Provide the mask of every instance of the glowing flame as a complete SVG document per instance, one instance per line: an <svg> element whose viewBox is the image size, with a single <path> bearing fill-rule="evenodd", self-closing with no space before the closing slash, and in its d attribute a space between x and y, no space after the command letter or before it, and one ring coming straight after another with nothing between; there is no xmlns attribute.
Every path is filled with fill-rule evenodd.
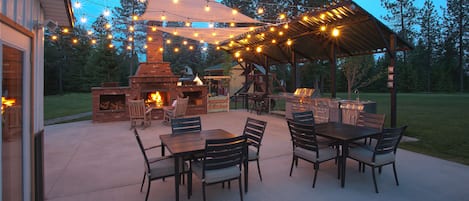
<svg viewBox="0 0 469 201"><path fill-rule="evenodd" d="M5 108L12 106L16 103L16 99L8 99L2 96L2 102L1 111L3 115Z"/></svg>
<svg viewBox="0 0 469 201"><path fill-rule="evenodd" d="M156 107L163 107L164 104L163 99L159 92L159 91L154 92L156 93L151 93L148 95L148 99L146 101L147 104L155 104Z"/></svg>

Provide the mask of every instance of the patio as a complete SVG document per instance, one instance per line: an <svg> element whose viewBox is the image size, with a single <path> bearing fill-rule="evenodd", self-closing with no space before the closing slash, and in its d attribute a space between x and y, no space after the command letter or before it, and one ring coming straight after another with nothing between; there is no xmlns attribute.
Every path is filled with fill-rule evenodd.
<svg viewBox="0 0 469 201"><path fill-rule="evenodd" d="M400 186L395 185L391 166L384 167L382 175L376 176L380 190L379 194L374 193L372 177L369 169L363 174L358 172L358 164L352 160L348 162L345 188L341 188L337 175L337 170L333 161L321 164L315 189L311 189L313 174L313 165L302 161L294 169L292 177L288 176L291 159L291 142L285 119L277 116L259 115L241 110L236 110L228 113L212 113L201 116L203 129L223 128L228 131L241 134L246 117L257 118L268 122L261 150L261 169L263 176L263 183L259 180L254 163L250 163L249 184L249 192L244 196L245 200L277 200L281 201L322 200L469 200L469 193L463 184L469 181L469 167L459 164L399 149L397 155L397 168ZM104 200L143 201L145 194L139 192L143 170L143 158L127 121L94 124L89 121L54 125L45 127L45 188L46 200L53 201ZM173 177L163 181L159 180L152 183L149 200L161 200L170 201L175 199ZM160 144L158 135L170 133L171 128L162 124L160 120L154 120L151 126L143 130L138 130L146 146ZM220 184L207 187L207 200L240 200L236 182L232 189L222 188ZM192 201L202 200L201 181L194 176ZM185 185L180 190L180 200L187 200ZM159 150L153 154L160 154Z"/></svg>

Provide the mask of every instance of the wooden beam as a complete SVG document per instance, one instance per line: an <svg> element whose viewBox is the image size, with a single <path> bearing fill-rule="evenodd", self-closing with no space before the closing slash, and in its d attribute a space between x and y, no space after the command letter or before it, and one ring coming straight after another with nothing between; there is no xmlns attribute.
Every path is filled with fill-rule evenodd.
<svg viewBox="0 0 469 201"><path fill-rule="evenodd" d="M390 59L390 63L389 66L393 66L394 68L392 86L390 89L390 95L391 101L390 99L391 105L391 128L395 128L397 124L397 86L396 82L398 73L398 68L395 66L396 62L395 54L396 40L396 35L391 33L390 38L390 54L392 55Z"/></svg>
<svg viewBox="0 0 469 201"><path fill-rule="evenodd" d="M336 75L337 63L336 50L335 50L336 48L334 43L331 43L330 54L330 68L331 86L331 98L336 98Z"/></svg>

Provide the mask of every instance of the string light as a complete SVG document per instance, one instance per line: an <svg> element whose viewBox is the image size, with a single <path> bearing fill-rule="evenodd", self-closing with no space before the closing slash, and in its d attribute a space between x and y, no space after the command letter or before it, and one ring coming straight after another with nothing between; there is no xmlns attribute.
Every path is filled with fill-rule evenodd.
<svg viewBox="0 0 469 201"><path fill-rule="evenodd" d="M159 50L161 52L165 51L164 50L164 48L160 47Z"/></svg>
<svg viewBox="0 0 469 201"><path fill-rule="evenodd" d="M69 33L69 29L67 28L65 28L61 31L64 33Z"/></svg>
<svg viewBox="0 0 469 201"><path fill-rule="evenodd" d="M107 38L110 39L114 38L113 37L112 34L108 34Z"/></svg>
<svg viewBox="0 0 469 201"><path fill-rule="evenodd" d="M217 45L216 50L220 50L220 47L218 46Z"/></svg>
<svg viewBox="0 0 469 201"><path fill-rule="evenodd" d="M340 31L336 28L335 27L332 31L332 36L337 37L340 35Z"/></svg>
<svg viewBox="0 0 469 201"><path fill-rule="evenodd" d="M167 39L166 42L167 44L171 44L172 41L169 39Z"/></svg>
<svg viewBox="0 0 469 201"><path fill-rule="evenodd" d="M308 19L308 17L307 16L303 16L303 21L307 21Z"/></svg>
<svg viewBox="0 0 469 201"><path fill-rule="evenodd" d="M163 13L161 17L161 20L164 21L166 20L166 15Z"/></svg>
<svg viewBox="0 0 469 201"><path fill-rule="evenodd" d="M86 23L87 19L85 16L82 16L80 20L82 24L83 23Z"/></svg>
<svg viewBox="0 0 469 201"><path fill-rule="evenodd" d="M192 46L193 45L189 46L189 50L193 50L195 48Z"/></svg>
<svg viewBox="0 0 469 201"><path fill-rule="evenodd" d="M174 5L175 4L179 3L179 1L177 0L173 0Z"/></svg>
<svg viewBox="0 0 469 201"><path fill-rule="evenodd" d="M75 1L74 6L76 9L82 8L81 7L81 3L79 1Z"/></svg>
<svg viewBox="0 0 469 201"><path fill-rule="evenodd" d="M106 7L103 12L103 14L106 18L107 17L110 15L110 11L109 8Z"/></svg>
<svg viewBox="0 0 469 201"><path fill-rule="evenodd" d="M186 27L190 27L191 25L191 24L188 20L186 23L185 21L185 25Z"/></svg>
<svg viewBox="0 0 469 201"><path fill-rule="evenodd" d="M264 8L263 7L259 7L257 10L258 15L259 14L263 14L264 12Z"/></svg>
<svg viewBox="0 0 469 201"><path fill-rule="evenodd" d="M147 39L148 41L152 41L154 39L152 37L148 37Z"/></svg>
<svg viewBox="0 0 469 201"><path fill-rule="evenodd" d="M115 46L113 44L109 44L109 48L113 48Z"/></svg>
<svg viewBox="0 0 469 201"><path fill-rule="evenodd" d="M173 31L173 35L178 35L178 32L177 31Z"/></svg>
<svg viewBox="0 0 469 201"><path fill-rule="evenodd" d="M92 35L93 31L92 33L92 30L88 30L87 33L88 35Z"/></svg>
<svg viewBox="0 0 469 201"><path fill-rule="evenodd" d="M274 44L278 42L274 39L272 39L271 43Z"/></svg>
<svg viewBox="0 0 469 201"><path fill-rule="evenodd" d="M212 32L212 36L216 36L218 34L216 32Z"/></svg>
<svg viewBox="0 0 469 201"><path fill-rule="evenodd" d="M247 38L251 38L251 35L249 34L248 33Z"/></svg>
<svg viewBox="0 0 469 201"><path fill-rule="evenodd" d="M292 43L291 39L288 39L287 41L287 45L290 46L292 45Z"/></svg>
<svg viewBox="0 0 469 201"><path fill-rule="evenodd" d="M199 35L196 31L194 34L194 37L198 37Z"/></svg>
<svg viewBox="0 0 469 201"><path fill-rule="evenodd" d="M204 9L207 13L208 12L210 11L210 6L208 4L208 0L207 3Z"/></svg>
<svg viewBox="0 0 469 201"><path fill-rule="evenodd" d="M135 22L136 21L138 20L138 16L137 15L133 15L132 18Z"/></svg>
<svg viewBox="0 0 469 201"><path fill-rule="evenodd" d="M249 27L249 30L252 31L256 28L253 27Z"/></svg>
<svg viewBox="0 0 469 201"><path fill-rule="evenodd" d="M129 37L128 39L130 42L133 41L133 37Z"/></svg>
<svg viewBox="0 0 469 201"><path fill-rule="evenodd" d="M144 49L147 49L148 47L149 46L145 44L144 47Z"/></svg>
<svg viewBox="0 0 469 201"><path fill-rule="evenodd" d="M270 27L270 31L273 32L275 31L275 27Z"/></svg>
<svg viewBox="0 0 469 201"><path fill-rule="evenodd" d="M152 30L154 33L157 29L155 26L152 26Z"/></svg>
<svg viewBox="0 0 469 201"><path fill-rule="evenodd" d="M129 26L129 31L132 32L134 31L134 27L133 26Z"/></svg>
<svg viewBox="0 0 469 201"><path fill-rule="evenodd" d="M129 50L133 49L132 48L132 46L128 45L127 48Z"/></svg>
<svg viewBox="0 0 469 201"><path fill-rule="evenodd" d="M286 23L283 27L284 29L288 29L289 27L288 23Z"/></svg>
<svg viewBox="0 0 469 201"><path fill-rule="evenodd" d="M183 43L183 45L187 45L188 43L188 42L184 40Z"/></svg>
<svg viewBox="0 0 469 201"><path fill-rule="evenodd" d="M235 9L232 9L232 14L235 15L239 12Z"/></svg>
<svg viewBox="0 0 469 201"><path fill-rule="evenodd" d="M52 35L51 38L53 40L57 40L58 37L56 35Z"/></svg>
<svg viewBox="0 0 469 201"><path fill-rule="evenodd" d="M98 42L94 39L92 39L91 42L92 44L96 44Z"/></svg>
<svg viewBox="0 0 469 201"><path fill-rule="evenodd" d="M231 22L230 25L230 27L235 27L236 24L233 22Z"/></svg>
<svg viewBox="0 0 469 201"><path fill-rule="evenodd" d="M283 36L284 32L283 34L283 31L279 31L278 35L279 33L279 36Z"/></svg>
<svg viewBox="0 0 469 201"><path fill-rule="evenodd" d="M111 24L109 23L108 22L105 26L106 29L110 29L111 28Z"/></svg>
<svg viewBox="0 0 469 201"><path fill-rule="evenodd" d="M234 54L235 58L239 58L241 55L239 51Z"/></svg>
<svg viewBox="0 0 469 201"><path fill-rule="evenodd" d="M245 47L246 51L250 51L250 47L246 47L246 49Z"/></svg>
<svg viewBox="0 0 469 201"><path fill-rule="evenodd" d="M239 62L243 62L243 59L241 58L238 59Z"/></svg>
<svg viewBox="0 0 469 201"><path fill-rule="evenodd" d="M286 18L286 15L282 13L282 14L279 15L279 19L282 20Z"/></svg>
<svg viewBox="0 0 469 201"><path fill-rule="evenodd" d="M326 16L324 13L320 15L320 19L324 20Z"/></svg>
<svg viewBox="0 0 469 201"><path fill-rule="evenodd" d="M179 48L174 48L174 52L179 52Z"/></svg>
<svg viewBox="0 0 469 201"><path fill-rule="evenodd" d="M262 53L262 46L261 48L260 46L256 48L256 52L260 53L261 51Z"/></svg>
<svg viewBox="0 0 469 201"><path fill-rule="evenodd" d="M323 24L320 28L321 31L324 32L326 31L326 26L324 25Z"/></svg>

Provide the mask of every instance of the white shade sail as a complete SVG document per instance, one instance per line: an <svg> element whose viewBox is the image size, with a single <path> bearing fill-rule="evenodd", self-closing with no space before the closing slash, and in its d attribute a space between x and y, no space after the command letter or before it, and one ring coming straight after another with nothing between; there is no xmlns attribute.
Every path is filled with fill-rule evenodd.
<svg viewBox="0 0 469 201"><path fill-rule="evenodd" d="M244 27L222 28L200 28L178 27L156 27L158 30L175 35L190 39L197 41L201 41L216 45L222 42L231 38L235 38L237 36L253 30L258 27Z"/></svg>
<svg viewBox="0 0 469 201"><path fill-rule="evenodd" d="M262 23L258 21L238 12L233 12L233 9L214 1L200 0L148 0L147 8L144 14L140 18L141 20L158 21L181 22L213 22L232 23L230 22L239 23ZM204 10L207 6L211 9L208 11Z"/></svg>

